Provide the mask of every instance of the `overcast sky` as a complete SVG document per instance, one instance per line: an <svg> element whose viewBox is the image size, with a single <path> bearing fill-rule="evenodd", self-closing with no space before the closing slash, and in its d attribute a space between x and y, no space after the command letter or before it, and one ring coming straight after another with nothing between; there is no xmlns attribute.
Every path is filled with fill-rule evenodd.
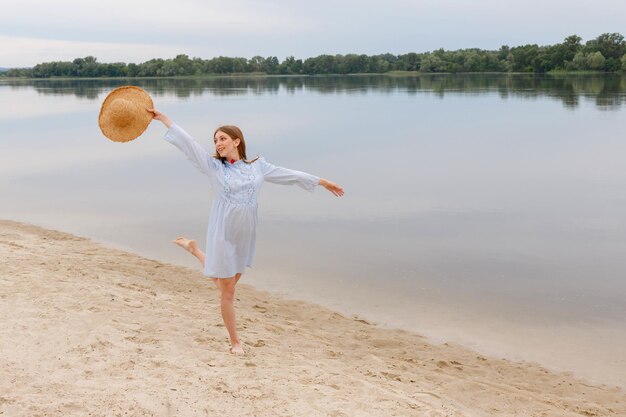
<svg viewBox="0 0 626 417"><path fill-rule="evenodd" d="M233 57L276 56L281 60L290 55L301 58L327 54L361 53L365 54L423 52L440 48L453 49L476 47L483 49L497 49L503 44L514 46L532 43L543 45L561 42L567 35L576 34L586 41L606 32L618 32L626 36L626 0L600 0L581 2L569 0L330 0L297 1L293 0L150 0L104 0L96 2L89 0L0 0L0 67L30 66L41 62L72 59L89 55L97 57L99 62L143 62L152 58L170 58L182 53L194 57L209 58L220 55Z"/></svg>

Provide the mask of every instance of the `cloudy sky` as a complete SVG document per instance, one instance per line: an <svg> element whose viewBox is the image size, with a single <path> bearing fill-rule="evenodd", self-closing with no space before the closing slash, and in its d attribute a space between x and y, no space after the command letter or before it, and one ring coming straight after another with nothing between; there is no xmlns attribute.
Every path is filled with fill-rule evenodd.
<svg viewBox="0 0 626 417"><path fill-rule="evenodd" d="M294 0L104 0L96 2L89 0L0 0L0 4L6 3L0 13L0 67L30 66L44 61L67 60L89 55L96 56L100 62L142 62L152 58L170 58L181 53L194 57L237 56L249 58L255 55L304 58L324 54L366 53L364 54L422 52L440 48L451 49L469 48L496 49L505 44L512 46L533 43L542 45L560 42L568 35L577 34L586 41L606 32L618 32L626 36L626 0L601 0L582 2L567 0L333 0L298 1Z"/></svg>

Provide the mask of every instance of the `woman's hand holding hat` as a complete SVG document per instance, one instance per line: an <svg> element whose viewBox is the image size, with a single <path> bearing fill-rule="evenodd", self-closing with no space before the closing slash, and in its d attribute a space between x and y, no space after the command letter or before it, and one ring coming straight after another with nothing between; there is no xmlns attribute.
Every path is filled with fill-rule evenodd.
<svg viewBox="0 0 626 417"><path fill-rule="evenodd" d="M153 119L156 120L161 121L168 129L174 124L172 120L166 115L153 108L148 108L147 111L152 114Z"/></svg>

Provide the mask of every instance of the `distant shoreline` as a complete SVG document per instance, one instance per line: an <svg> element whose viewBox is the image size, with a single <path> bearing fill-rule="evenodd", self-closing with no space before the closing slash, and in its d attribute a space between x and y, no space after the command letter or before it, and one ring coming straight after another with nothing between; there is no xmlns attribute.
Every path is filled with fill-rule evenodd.
<svg viewBox="0 0 626 417"><path fill-rule="evenodd" d="M4 77L0 76L0 82L5 81L46 81L79 80L91 81L104 80L146 80L169 79L175 80L202 79L255 78L311 78L334 77L357 77L378 76L401 77L443 76L458 75L525 75L529 76L594 75L617 75L621 73L620 71L611 72L583 70L585 71L552 71L544 73L514 72L445 72L431 73L415 71L393 71L382 73L361 73L339 74L278 74L256 73L209 74L184 76L154 76L132 77L127 76L123 77L48 77L44 78L38 77Z"/></svg>
<svg viewBox="0 0 626 417"><path fill-rule="evenodd" d="M102 63L94 56L77 57L71 61L53 61L39 63L29 68L12 68L0 73L0 77L23 77L27 78L72 77L82 78L101 77L138 77L203 76L217 74L231 75L260 73L270 75L326 75L375 74L392 72L421 73L548 73L554 71L594 71L612 73L626 70L626 41L621 33L604 33L584 43L579 35L569 35L560 43L549 45L530 44L515 46L502 45L498 50L471 48L452 50L439 49L427 52L385 53L371 55L354 53L340 54L324 54L313 57L301 58L290 56L281 61L275 56L262 57L258 55L251 58L222 56L212 57L207 59L180 54L168 59L155 58L139 63L112 62Z"/></svg>

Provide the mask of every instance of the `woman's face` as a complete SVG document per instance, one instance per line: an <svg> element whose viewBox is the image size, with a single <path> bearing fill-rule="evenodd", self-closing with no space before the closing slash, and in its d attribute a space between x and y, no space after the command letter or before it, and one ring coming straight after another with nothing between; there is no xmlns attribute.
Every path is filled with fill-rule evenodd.
<svg viewBox="0 0 626 417"><path fill-rule="evenodd" d="M237 147L241 140L237 139L233 140L229 135L219 130L215 133L214 142L216 151L221 157L229 159L239 159Z"/></svg>

